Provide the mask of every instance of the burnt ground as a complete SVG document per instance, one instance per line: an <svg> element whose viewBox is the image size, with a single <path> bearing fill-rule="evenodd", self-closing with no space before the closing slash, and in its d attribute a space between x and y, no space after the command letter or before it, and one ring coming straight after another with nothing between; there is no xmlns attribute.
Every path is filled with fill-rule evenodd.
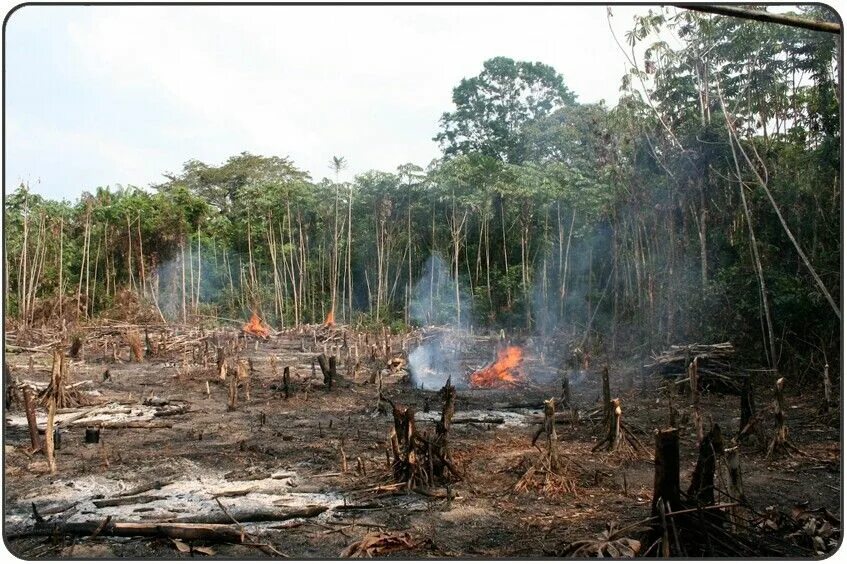
<svg viewBox="0 0 847 564"><path fill-rule="evenodd" d="M80 360L71 361L71 382L92 381L79 386L89 405L112 405L112 421L150 420L154 427L102 428L100 444L84 444L85 427L97 427L97 421L78 419L63 430L55 475L49 474L42 454L31 454L23 409L19 401L6 411L4 522L8 548L19 557L130 558L208 557L185 548L210 547L216 558L263 558L270 552L296 558L337 558L347 546L371 532L406 534L411 546L392 553L392 557L480 558L541 557L558 555L569 542L600 536L610 520L626 526L649 517L653 485L652 432L667 425L668 411L659 376L639 376L637 365L611 365L611 394L622 399L623 417L650 451L633 457L591 450L602 432L599 414L589 417L600 405L600 366L590 367L571 394L582 420L558 425L559 448L569 462L567 472L576 484L577 492L514 491L515 484L540 453L530 444L541 416L542 400L561 394L555 367L529 357L529 370L550 382L507 389L459 389L449 444L465 479L425 493L379 489L394 482L386 462L386 434L392 423L390 412L378 413L373 371L385 366L385 359L362 363L355 378L328 391L323 386L319 369L313 377L312 359L323 350L320 336L312 337L312 328L249 344L242 355L251 359L255 369L250 402L241 397L235 410L227 410L227 388L216 376L212 351L204 366L194 350L174 348L137 364L130 361L127 346L120 346L116 362L108 345L121 339L101 337L86 343ZM799 392L787 374L787 421L793 441L807 454L767 461L763 450L754 443L741 445L743 478L749 505L762 512L770 507L787 512L800 502L841 515L840 424L818 418L819 392ZM19 535L34 525L32 506L53 522L101 521L111 514L113 521L179 521L220 511L214 497L231 510L328 507L316 516L244 525L258 546L194 541L183 547L165 538ZM419 429L432 429L441 409L437 392L417 389L395 374L385 379L384 393L395 401L416 407ZM6 360L18 381L49 382L51 357L47 348L18 337L29 349L9 348ZM739 397L704 392L700 403L705 422L717 422L728 435L739 427ZM692 424L681 424L681 484L686 489L696 460L696 437ZM165 484L144 493L154 499L121 506L96 508L94 500L114 497L157 479ZM187 408L186 412L151 419L142 402L152 397ZM283 365L292 367L293 396L286 400L278 388ZM758 408L769 405L772 397L762 380L757 391ZM342 474L340 447L342 442L349 470ZM683 397L676 402L684 418L688 408ZM338 373L349 376L343 354ZM773 418L766 417L764 427L769 436ZM270 358L275 357L278 375L273 374ZM484 343L482 356L490 355L491 346Z"/></svg>

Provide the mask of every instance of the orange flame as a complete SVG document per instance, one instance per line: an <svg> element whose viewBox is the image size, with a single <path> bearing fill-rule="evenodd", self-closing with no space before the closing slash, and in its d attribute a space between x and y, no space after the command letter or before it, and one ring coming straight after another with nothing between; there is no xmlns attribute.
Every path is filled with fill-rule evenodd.
<svg viewBox="0 0 847 564"><path fill-rule="evenodd" d="M476 388L509 387L515 386L524 379L517 370L523 359L523 352L520 347L514 346L510 346L498 352L498 356L497 360L483 368L471 374L469 382L470 386Z"/></svg>
<svg viewBox="0 0 847 564"><path fill-rule="evenodd" d="M325 320L324 325L324 326L329 327L334 325L335 324L334 317L334 311L330 310Z"/></svg>
<svg viewBox="0 0 847 564"><path fill-rule="evenodd" d="M270 334L269 328L263 324L257 313L253 312L249 322L243 326L243 331L249 334L259 337L268 338Z"/></svg>

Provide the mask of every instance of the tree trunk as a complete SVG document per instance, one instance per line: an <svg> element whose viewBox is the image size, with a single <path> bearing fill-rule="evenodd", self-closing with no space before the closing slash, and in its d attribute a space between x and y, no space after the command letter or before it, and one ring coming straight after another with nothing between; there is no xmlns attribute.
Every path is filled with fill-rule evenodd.
<svg viewBox="0 0 847 564"><path fill-rule="evenodd" d="M680 468L679 461L679 437L678 430L674 428L656 431L654 469L654 490L651 507L653 516L659 516L659 501L670 504L671 510L681 509L679 479Z"/></svg>

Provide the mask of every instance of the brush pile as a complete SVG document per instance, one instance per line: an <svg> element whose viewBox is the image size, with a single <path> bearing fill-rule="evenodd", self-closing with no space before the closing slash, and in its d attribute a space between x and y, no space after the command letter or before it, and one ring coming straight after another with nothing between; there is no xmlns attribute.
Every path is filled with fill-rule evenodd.
<svg viewBox="0 0 847 564"><path fill-rule="evenodd" d="M701 389L715 392L736 394L740 394L744 377L746 372L733 366L731 362L735 355L735 348L730 342L713 344L673 345L668 349L658 354L651 355L653 362L644 367L668 379L673 379L675 384L680 384L688 381L688 367L696 358L698 363L698 382Z"/></svg>

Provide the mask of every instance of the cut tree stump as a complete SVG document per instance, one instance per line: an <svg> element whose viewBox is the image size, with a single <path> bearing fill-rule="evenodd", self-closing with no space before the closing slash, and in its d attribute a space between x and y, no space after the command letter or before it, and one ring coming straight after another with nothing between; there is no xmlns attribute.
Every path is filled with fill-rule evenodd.
<svg viewBox="0 0 847 564"><path fill-rule="evenodd" d="M698 458L687 493L688 497L694 499L703 506L710 506L715 503L714 488L714 477L717 459L723 455L723 440L719 426L714 424L709 434L703 437L700 442Z"/></svg>
<svg viewBox="0 0 847 564"><path fill-rule="evenodd" d="M724 449L724 457L728 477L727 484L728 492L731 502L738 503L729 508L730 522L733 527L733 531L744 526L745 512L742 505L747 503L746 497L744 492L740 461L739 445Z"/></svg>
<svg viewBox="0 0 847 564"><path fill-rule="evenodd" d="M570 385L569 378L566 371L562 370L562 378L560 403L563 408L571 408L571 400Z"/></svg>
<svg viewBox="0 0 847 564"><path fill-rule="evenodd" d="M823 380L824 396L819 412L822 415L828 415L831 413L831 409L833 405L832 400L832 384L829 373L829 364L826 362L822 376Z"/></svg>
<svg viewBox="0 0 847 564"><path fill-rule="evenodd" d="M24 403L31 443L32 451L35 452L40 451L42 447L38 432L37 421L35 411L35 403L30 386L25 386L23 389Z"/></svg>
<svg viewBox="0 0 847 564"><path fill-rule="evenodd" d="M593 453L604 447L608 452L620 452L631 456L636 454L640 450L646 454L647 450L623 422L621 400L615 397L610 403L610 408L611 416L606 426L604 435L592 448Z"/></svg>
<svg viewBox="0 0 847 564"><path fill-rule="evenodd" d="M662 502L668 503L673 511L681 509L680 490L679 435L677 428L664 429L656 432L655 437L654 480L654 490L651 507L651 512L654 517L659 515L659 507Z"/></svg>
<svg viewBox="0 0 847 564"><path fill-rule="evenodd" d="M76 407L83 403L81 393L73 386L68 386L68 367L67 360L60 345L53 349L53 357L51 373L51 379L46 389L39 393L39 403L46 408L51 400L55 402L57 408Z"/></svg>
<svg viewBox="0 0 847 564"><path fill-rule="evenodd" d="M434 438L430 439L428 432L417 432L413 408L396 404L384 395L380 398L392 406L393 425L389 432L390 449L393 456L391 467L395 483L405 484L407 491L435 486L439 482L446 482L450 476L461 479L462 475L451 458L448 440L448 436L455 408L456 391L449 378L440 392L444 402L441 419L436 423Z"/></svg>
<svg viewBox="0 0 847 564"><path fill-rule="evenodd" d="M289 399L290 395L290 366L285 366L283 370L283 391L285 399Z"/></svg>
<svg viewBox="0 0 847 564"><path fill-rule="evenodd" d="M776 382L774 388L774 402L773 406L775 425L774 434L767 451L767 459L770 460L775 457L780 456L790 456L797 454L807 456L804 452L797 447L789 437L789 429L785 421L785 401L783 391L785 382L785 378L779 378Z"/></svg>
<svg viewBox="0 0 847 564"><path fill-rule="evenodd" d="M326 354L322 353L317 358L323 377L324 384L327 390L331 390L334 383L338 380L338 376L336 368L336 364L337 360L334 354L328 358Z"/></svg>
<svg viewBox="0 0 847 564"><path fill-rule="evenodd" d="M514 491L523 492L533 489L539 489L547 493L576 493L576 482L569 474L568 464L560 455L557 448L558 440L555 428L556 410L554 397L544 401L544 421L543 425L536 434L532 442L533 447L539 437L543 433L546 439L545 444L546 448L542 450L539 459L527 470L513 487Z"/></svg>

